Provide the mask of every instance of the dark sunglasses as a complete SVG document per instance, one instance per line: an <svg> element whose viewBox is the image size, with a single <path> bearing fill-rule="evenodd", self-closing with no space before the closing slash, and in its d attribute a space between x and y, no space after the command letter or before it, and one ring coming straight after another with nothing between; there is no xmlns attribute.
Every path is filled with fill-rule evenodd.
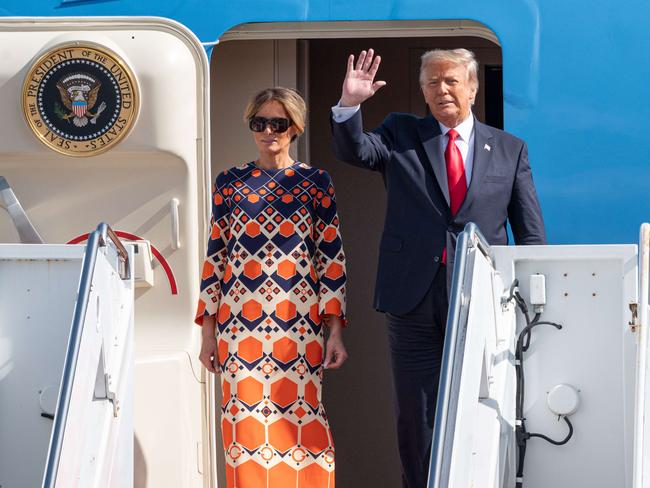
<svg viewBox="0 0 650 488"><path fill-rule="evenodd" d="M290 119L284 118L273 118L257 117L257 116L249 119L249 127L251 131L258 132L263 132L267 126L270 126L272 132L277 133L283 133L288 130L292 123Z"/></svg>

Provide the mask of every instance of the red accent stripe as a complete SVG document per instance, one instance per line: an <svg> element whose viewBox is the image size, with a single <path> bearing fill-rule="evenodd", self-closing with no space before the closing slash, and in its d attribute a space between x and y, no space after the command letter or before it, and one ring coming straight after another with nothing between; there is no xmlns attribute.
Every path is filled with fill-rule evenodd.
<svg viewBox="0 0 650 488"><path fill-rule="evenodd" d="M66 244L78 244L87 240L89 236L89 234L87 233L82 235L81 235L67 242Z"/></svg>
<svg viewBox="0 0 650 488"><path fill-rule="evenodd" d="M169 264L165 258L154 245L150 243L152 252L164 270L169 282L172 295L177 295L178 291L176 281L172 270ZM114 232L121 238L132 241L141 240L145 240L137 235L121 231ZM90 235L87 233L74 238L66 243L69 244L78 244L87 240Z"/></svg>

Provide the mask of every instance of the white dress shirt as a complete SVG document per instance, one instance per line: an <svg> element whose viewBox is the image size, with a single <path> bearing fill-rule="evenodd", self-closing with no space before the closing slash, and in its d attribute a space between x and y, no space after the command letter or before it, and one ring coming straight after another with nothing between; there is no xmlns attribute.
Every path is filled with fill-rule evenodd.
<svg viewBox="0 0 650 488"><path fill-rule="evenodd" d="M470 111L470 115L462 122L455 129L459 135L456 139L455 143L460 151L464 163L467 186L469 186L473 169L474 147L474 117ZM333 120L337 123L342 123L349 119L360 109L360 105L348 107L342 107L339 102L337 105L332 107L332 112ZM447 133L451 129L438 122L443 137L440 137L439 152L441 161L445 161L444 154L448 141Z"/></svg>
<svg viewBox="0 0 650 488"><path fill-rule="evenodd" d="M468 187L471 180L473 166L474 146L474 118L470 111L470 115L462 122L454 128L458 134L455 143L460 151L463 161L465 169L466 182ZM449 140L447 133L452 129L439 122L438 122L441 131L443 135L440 139L439 149L441 156L441 161L445 161L444 153Z"/></svg>

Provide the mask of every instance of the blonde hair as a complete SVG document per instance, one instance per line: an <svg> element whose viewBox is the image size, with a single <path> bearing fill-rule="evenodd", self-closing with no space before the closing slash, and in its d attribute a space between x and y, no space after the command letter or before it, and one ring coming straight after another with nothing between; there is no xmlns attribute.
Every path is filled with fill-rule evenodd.
<svg viewBox="0 0 650 488"><path fill-rule="evenodd" d="M466 67L467 78L477 91L479 85L478 76L478 62L475 57L473 52L463 48L450 50L436 49L425 52L421 57L420 78L420 84L423 84L427 81L424 79L426 67L432 63L446 61Z"/></svg>
<svg viewBox="0 0 650 488"><path fill-rule="evenodd" d="M259 111L264 104L270 101L276 101L282 105L293 125L297 129L297 134L292 138L292 142L300 135L304 133L306 116L306 105L304 100L296 90L290 88L280 87L267 88L258 92L252 96L248 104L244 113L244 121L247 122Z"/></svg>

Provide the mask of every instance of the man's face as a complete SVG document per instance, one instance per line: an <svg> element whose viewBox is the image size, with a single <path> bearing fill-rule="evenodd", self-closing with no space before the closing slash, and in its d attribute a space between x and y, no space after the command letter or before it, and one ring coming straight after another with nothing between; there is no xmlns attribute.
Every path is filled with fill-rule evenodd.
<svg viewBox="0 0 650 488"><path fill-rule="evenodd" d="M455 127L468 117L476 95L476 86L468 79L466 68L462 65L448 61L430 62L425 68L421 86L425 100L433 116L444 125L451 128Z"/></svg>

